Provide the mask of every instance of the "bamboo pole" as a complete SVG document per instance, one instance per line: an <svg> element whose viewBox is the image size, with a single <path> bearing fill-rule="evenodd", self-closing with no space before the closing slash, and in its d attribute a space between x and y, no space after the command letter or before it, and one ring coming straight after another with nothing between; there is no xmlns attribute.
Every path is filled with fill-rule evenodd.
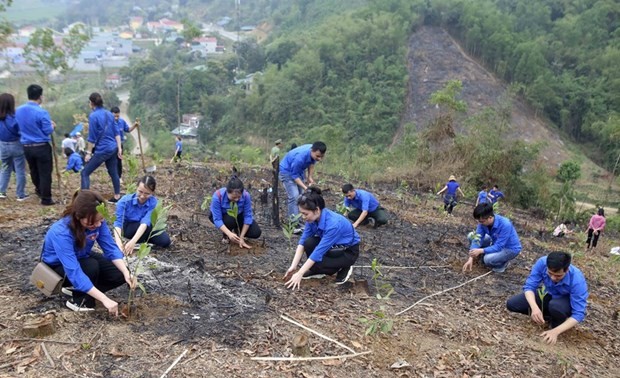
<svg viewBox="0 0 620 378"><path fill-rule="evenodd" d="M143 172L146 172L144 157L144 155L141 140L141 133L140 128L141 130L140 120L138 117L135 122L137 127L138 139L139 146L141 158L142 168L143 168Z"/></svg>

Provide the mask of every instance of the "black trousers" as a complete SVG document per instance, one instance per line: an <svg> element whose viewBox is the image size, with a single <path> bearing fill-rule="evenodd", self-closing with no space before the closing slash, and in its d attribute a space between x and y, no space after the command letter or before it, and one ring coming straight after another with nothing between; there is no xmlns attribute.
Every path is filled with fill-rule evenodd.
<svg viewBox="0 0 620 378"><path fill-rule="evenodd" d="M85 275L88 276L95 287L102 292L106 292L122 285L126 282L122 272L109 260L99 253L92 253L88 258L79 260L81 268ZM84 307L95 308L95 299L85 293L73 290L73 299L75 303ZM64 277L65 273L64 268L62 264L52 268L60 275ZM74 285L67 278L62 286L69 286Z"/></svg>
<svg viewBox="0 0 620 378"><path fill-rule="evenodd" d="M382 207L378 207L374 212L368 212L366 218L360 224L364 225L368 224L368 218L371 217L375 219L375 227L379 227L379 226L387 224L388 220L387 214ZM358 219L362 212L362 210L358 209L352 209L348 214L348 218L354 222Z"/></svg>
<svg viewBox="0 0 620 378"><path fill-rule="evenodd" d="M52 149L49 143L44 145L31 147L24 146L24 154L29 167L31 180L35 188L36 194L40 196L42 203L48 203L52 201L52 194L51 192L52 180L53 160Z"/></svg>
<svg viewBox="0 0 620 378"><path fill-rule="evenodd" d="M537 305L541 308L546 321L550 321L552 329L562 324L565 320L571 316L572 312L569 297L564 297L553 299L551 295L547 294L541 300L535 292L535 297ZM529 304L526 299L524 292L508 299L506 306L509 311L530 315L531 311Z"/></svg>
<svg viewBox="0 0 620 378"><path fill-rule="evenodd" d="M323 257L322 261L313 263L315 264L310 268L310 272L314 274L322 274L331 275L335 274L342 269L347 269L354 264L359 256L359 244L343 247L332 247ZM319 237L315 236L306 239L304 243L304 249L307 257L309 257L321 240Z"/></svg>
<svg viewBox="0 0 620 378"><path fill-rule="evenodd" d="M242 228L244 224L244 220L243 213L239 213L235 222L235 218L227 214L223 214L222 217L225 226L230 230L234 232L240 233L237 224ZM245 236L246 238L256 239L260 237L262 233L262 231L256 222L257 221L253 221L248 230ZM210 213L209 219L213 224L213 217Z"/></svg>
<svg viewBox="0 0 620 378"><path fill-rule="evenodd" d="M152 237L147 241L157 246L165 248L170 246L171 240L169 236L165 230L160 234ZM125 237L130 239L134 237L135 234L141 223L139 222L125 222L123 225L123 234ZM152 230L152 226L148 226L146 230L143 234L138 241L138 243L142 243L146 242L148 237Z"/></svg>
<svg viewBox="0 0 620 378"><path fill-rule="evenodd" d="M598 240L600 235L600 231L599 230L598 234L594 234L594 230L590 228L589 230L588 228L588 234L586 242L588 248L593 247L594 249L597 245Z"/></svg>

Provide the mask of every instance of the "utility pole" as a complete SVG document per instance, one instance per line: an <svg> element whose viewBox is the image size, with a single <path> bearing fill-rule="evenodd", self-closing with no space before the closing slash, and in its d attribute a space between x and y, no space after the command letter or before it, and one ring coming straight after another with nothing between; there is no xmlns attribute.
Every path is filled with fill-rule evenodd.
<svg viewBox="0 0 620 378"><path fill-rule="evenodd" d="M237 62L236 72L238 73L240 69L240 60L238 48L239 48L240 38L240 30L241 26L240 13L240 1L242 0L235 0L236 4L237 28L237 46L236 50Z"/></svg>

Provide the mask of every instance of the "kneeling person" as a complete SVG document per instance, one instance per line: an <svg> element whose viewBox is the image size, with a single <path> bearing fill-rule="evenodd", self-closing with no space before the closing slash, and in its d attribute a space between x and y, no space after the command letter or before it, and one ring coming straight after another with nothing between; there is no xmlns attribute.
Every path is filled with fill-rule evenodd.
<svg viewBox="0 0 620 378"><path fill-rule="evenodd" d="M66 167L63 172L72 172L76 173L81 171L83 168L83 162L82 158L80 154L74 151L69 148L65 148L64 151L66 157L68 158Z"/></svg>
<svg viewBox="0 0 620 378"><path fill-rule="evenodd" d="M360 189L356 189L350 184L346 184L342 186L342 191L345 195L344 205L348 208L353 207L353 210L348 212L348 218L354 221L353 225L356 229L360 224L364 225L369 224L374 227L378 227L387 223L387 215L384 209L379 204L376 198L370 192Z"/></svg>
<svg viewBox="0 0 620 378"><path fill-rule="evenodd" d="M234 175L229 181L226 187L219 189L213 193L210 209L211 213L209 219L216 227L222 231L225 241L231 240L236 243L242 248L252 248L244 241L245 237L255 239L259 238L262 232L260 228L253 218L252 202L250 194L244 190L244 186L241 180ZM236 212L234 218L230 213Z"/></svg>
<svg viewBox="0 0 620 378"><path fill-rule="evenodd" d="M349 279L352 273L352 266L358 258L360 238L352 224L343 216L326 208L320 189L311 186L299 198L297 202L301 214L306 223L292 262L284 278L290 278L286 283L287 288L298 289L303 278L321 278L325 275L331 275L336 274L336 284L343 284ZM297 272L293 273L297 268L304 252L308 258Z"/></svg>
<svg viewBox="0 0 620 378"><path fill-rule="evenodd" d="M471 271L474 259L482 255L482 262L489 267L495 272L500 273L505 271L509 261L515 258L520 252L522 248L519 238L513 225L508 219L502 216L494 214L492 205L487 203L476 205L472 216L479 222L476 230L477 238L470 234L469 238L471 242L468 261L463 265L463 271Z"/></svg>
<svg viewBox="0 0 620 378"><path fill-rule="evenodd" d="M151 219L152 211L156 208L158 201L154 194L156 186L156 180L151 176L144 176L139 181L136 193L126 195L121 198L116 205L116 219L114 223L116 243L126 255L131 255L137 243L149 242L157 246L165 248L170 246L171 242L170 238L165 230L157 235L151 236L152 228ZM123 247L121 235L130 239Z"/></svg>
<svg viewBox="0 0 620 378"><path fill-rule="evenodd" d="M527 279L523 288L523 293L511 297L507 302L507 307L509 311L530 315L532 320L538 324L544 324L546 320L550 320L551 329L540 334L548 344L555 344L558 336L584 320L588 294L588 290L584 275L578 268L571 264L571 255L564 252L553 252L546 256L542 257L534 264L530 275Z"/></svg>

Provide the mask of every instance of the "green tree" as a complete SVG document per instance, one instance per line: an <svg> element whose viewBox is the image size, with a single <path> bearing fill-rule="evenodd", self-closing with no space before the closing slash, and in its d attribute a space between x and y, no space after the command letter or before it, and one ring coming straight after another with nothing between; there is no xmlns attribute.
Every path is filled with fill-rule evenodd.
<svg viewBox="0 0 620 378"><path fill-rule="evenodd" d="M572 184L581 177L581 168L579 164L573 161L564 161L558 170L557 177L562 183L568 183Z"/></svg>

